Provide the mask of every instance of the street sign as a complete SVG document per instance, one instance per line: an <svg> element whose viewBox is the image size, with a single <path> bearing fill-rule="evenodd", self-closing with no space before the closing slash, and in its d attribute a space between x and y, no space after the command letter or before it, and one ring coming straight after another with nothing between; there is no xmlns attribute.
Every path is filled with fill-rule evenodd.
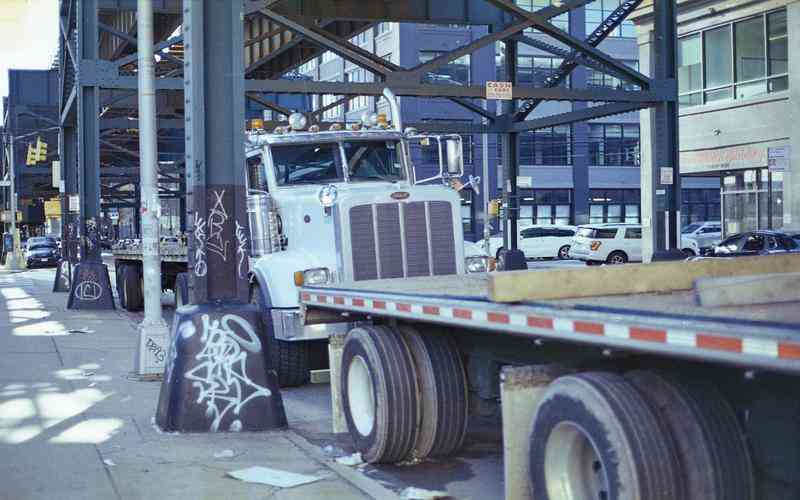
<svg viewBox="0 0 800 500"><path fill-rule="evenodd" d="M61 179L60 178L60 161L52 161L52 187L56 188L59 187Z"/></svg>
<svg viewBox="0 0 800 500"><path fill-rule="evenodd" d="M488 81L486 84L486 99L507 100L512 100L513 89L511 82L500 82Z"/></svg>
<svg viewBox="0 0 800 500"><path fill-rule="evenodd" d="M70 195L69 198L69 211L72 212L78 212L80 207L79 206L79 196L77 195Z"/></svg>
<svg viewBox="0 0 800 500"><path fill-rule="evenodd" d="M661 167L660 170L660 184L665 185L670 185L674 184L673 168L669 167Z"/></svg>
<svg viewBox="0 0 800 500"><path fill-rule="evenodd" d="M9 180L0 180L0 187L10 187L11 185L11 181Z"/></svg>
<svg viewBox="0 0 800 500"><path fill-rule="evenodd" d="M774 172L781 172L787 170L790 162L791 152L791 146L783 146L781 147L772 147L768 148L768 163L769 171Z"/></svg>

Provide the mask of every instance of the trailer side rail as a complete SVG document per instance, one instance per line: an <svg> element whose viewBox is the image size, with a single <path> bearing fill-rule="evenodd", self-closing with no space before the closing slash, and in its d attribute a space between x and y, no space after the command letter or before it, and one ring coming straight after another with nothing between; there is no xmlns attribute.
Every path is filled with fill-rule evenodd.
<svg viewBox="0 0 800 500"><path fill-rule="evenodd" d="M383 293L372 291L311 287L301 288L300 299L304 309L322 309L424 322L544 339L591 344L611 349L618 349L699 360L707 360L753 368L760 368L800 374L800 326L749 323L741 326L717 320L680 317L654 317L643 314L577 310L572 308L535 305L515 305L495 303L484 300L456 300L452 298Z"/></svg>

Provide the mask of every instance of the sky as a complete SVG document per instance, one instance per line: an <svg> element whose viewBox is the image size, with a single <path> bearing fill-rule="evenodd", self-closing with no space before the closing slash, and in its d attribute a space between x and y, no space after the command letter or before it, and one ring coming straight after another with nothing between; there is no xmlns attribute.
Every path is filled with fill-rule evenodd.
<svg viewBox="0 0 800 500"><path fill-rule="evenodd" d="M48 69L51 65L58 46L58 0L0 0L0 96L8 96L8 69ZM5 113L2 109L2 97L0 97L0 113Z"/></svg>

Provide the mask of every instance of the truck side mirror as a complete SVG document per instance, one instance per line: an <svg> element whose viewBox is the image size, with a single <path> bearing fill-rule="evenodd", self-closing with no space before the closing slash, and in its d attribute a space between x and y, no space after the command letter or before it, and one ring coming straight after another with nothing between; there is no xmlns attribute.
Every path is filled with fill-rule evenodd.
<svg viewBox="0 0 800 500"><path fill-rule="evenodd" d="M463 175L464 166L462 143L460 137L458 138L450 138L446 139L447 172L451 176L457 176L459 177Z"/></svg>

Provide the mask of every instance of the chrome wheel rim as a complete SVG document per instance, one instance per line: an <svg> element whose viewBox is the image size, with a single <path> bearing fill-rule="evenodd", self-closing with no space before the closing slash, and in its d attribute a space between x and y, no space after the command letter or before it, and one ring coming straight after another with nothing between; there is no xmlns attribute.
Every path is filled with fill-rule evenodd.
<svg viewBox="0 0 800 500"><path fill-rule="evenodd" d="M568 246L563 246L559 251L559 257L562 259L566 259L568 256L570 247Z"/></svg>
<svg viewBox="0 0 800 500"><path fill-rule="evenodd" d="M348 368L348 377L347 381L348 397L348 403L352 419L358 433L364 436L370 435L374 427L375 413L375 404L374 389L368 366L365 361L361 356L355 356L352 360Z"/></svg>
<svg viewBox="0 0 800 500"><path fill-rule="evenodd" d="M571 422L562 422L553 429L546 444L544 469L547 493L550 500L611 500L607 470L600 457L595 443L581 427Z"/></svg>
<svg viewBox="0 0 800 500"><path fill-rule="evenodd" d="M622 264L624 263L624 259L619 255L613 255L611 259L611 263L616 264Z"/></svg>

